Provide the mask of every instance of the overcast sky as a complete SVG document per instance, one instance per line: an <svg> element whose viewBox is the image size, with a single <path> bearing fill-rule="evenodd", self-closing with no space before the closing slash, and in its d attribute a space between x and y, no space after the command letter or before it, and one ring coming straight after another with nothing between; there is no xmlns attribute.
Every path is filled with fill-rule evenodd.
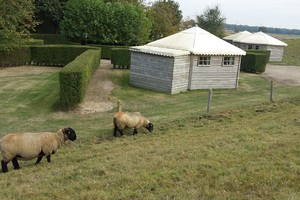
<svg viewBox="0 0 300 200"><path fill-rule="evenodd" d="M245 25L256 26L262 26L278 28L300 29L300 0L173 0L179 3L184 19L188 17L194 20L197 15L201 15L206 10L208 6L212 7L216 5L219 5L221 12L226 19L226 23L231 24ZM155 2L157 0L148 0L151 2Z"/></svg>

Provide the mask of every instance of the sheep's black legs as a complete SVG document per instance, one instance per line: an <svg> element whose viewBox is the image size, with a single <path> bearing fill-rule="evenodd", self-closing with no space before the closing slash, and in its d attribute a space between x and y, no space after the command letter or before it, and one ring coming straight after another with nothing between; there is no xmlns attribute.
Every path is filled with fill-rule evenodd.
<svg viewBox="0 0 300 200"><path fill-rule="evenodd" d="M120 130L115 124L114 129L114 137L118 136L117 135L117 130L119 132L122 137L123 133L123 130Z"/></svg>
<svg viewBox="0 0 300 200"><path fill-rule="evenodd" d="M35 164L35 165L39 164L43 157L44 156L39 156Z"/></svg>
<svg viewBox="0 0 300 200"><path fill-rule="evenodd" d="M3 159L1 162L1 164L3 173L4 173L8 172L7 163L9 162L5 162Z"/></svg>
<svg viewBox="0 0 300 200"><path fill-rule="evenodd" d="M117 135L117 126L115 124L114 129L114 137L118 136Z"/></svg>
<svg viewBox="0 0 300 200"><path fill-rule="evenodd" d="M134 135L138 133L136 128L134 128L133 135Z"/></svg>
<svg viewBox="0 0 300 200"><path fill-rule="evenodd" d="M35 165L39 164L43 157L45 155L43 151L42 150L39 154L36 162Z"/></svg>
<svg viewBox="0 0 300 200"><path fill-rule="evenodd" d="M12 162L14 167L14 169L20 169L20 167L16 158L13 158Z"/></svg>
<svg viewBox="0 0 300 200"><path fill-rule="evenodd" d="M48 162L50 163L51 161L51 155L47 155L49 156L46 156Z"/></svg>

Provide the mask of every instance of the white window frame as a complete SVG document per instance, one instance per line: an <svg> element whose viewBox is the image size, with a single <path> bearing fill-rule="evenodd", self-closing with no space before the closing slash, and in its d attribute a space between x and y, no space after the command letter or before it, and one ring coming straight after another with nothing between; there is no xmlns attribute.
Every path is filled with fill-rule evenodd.
<svg viewBox="0 0 300 200"><path fill-rule="evenodd" d="M253 45L251 44L248 45L248 50L252 50L253 49Z"/></svg>
<svg viewBox="0 0 300 200"><path fill-rule="evenodd" d="M233 56L227 56L223 57L223 59L222 66L227 67L234 66L235 64L235 57Z"/></svg>
<svg viewBox="0 0 300 200"><path fill-rule="evenodd" d="M211 56L200 56L199 55L198 60L197 66L200 67L209 67L211 64Z"/></svg>

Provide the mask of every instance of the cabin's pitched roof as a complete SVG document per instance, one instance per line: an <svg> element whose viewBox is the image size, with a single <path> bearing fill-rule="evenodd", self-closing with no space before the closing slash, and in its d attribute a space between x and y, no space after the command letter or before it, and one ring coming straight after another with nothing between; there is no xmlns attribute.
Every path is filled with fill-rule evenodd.
<svg viewBox="0 0 300 200"><path fill-rule="evenodd" d="M160 55L166 55L165 51L170 51L172 55L186 55L190 54L199 55L246 55L245 51L242 50L235 46L230 44L214 35L198 27L195 27L188 29L169 36L149 43L143 46L133 47L129 48L133 51L138 51L146 53L150 53Z"/></svg>
<svg viewBox="0 0 300 200"><path fill-rule="evenodd" d="M241 39L250 36L248 35L252 35L253 34L247 31L243 31L241 32L237 32L239 33L232 34L223 38L225 40L230 40L232 41L237 39Z"/></svg>
<svg viewBox="0 0 300 200"><path fill-rule="evenodd" d="M235 34L225 37L223 38L226 40L231 40L234 42L244 43L249 44L259 44L263 45L282 46L287 46L287 44L273 37L262 32L258 32L251 34L251 33L249 34L241 32L240 33L240 37L236 37L238 36Z"/></svg>

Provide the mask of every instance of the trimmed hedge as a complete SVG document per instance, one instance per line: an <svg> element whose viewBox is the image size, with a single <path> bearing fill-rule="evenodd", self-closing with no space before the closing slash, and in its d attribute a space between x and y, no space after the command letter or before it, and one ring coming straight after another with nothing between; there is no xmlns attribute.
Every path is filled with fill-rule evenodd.
<svg viewBox="0 0 300 200"><path fill-rule="evenodd" d="M91 44L90 46L100 47L101 49L101 58L104 59L111 59L112 57L112 48L120 48L129 49L129 47L127 46L121 46L105 45L95 45Z"/></svg>
<svg viewBox="0 0 300 200"><path fill-rule="evenodd" d="M44 41L44 44L67 44L69 43L67 39L62 35L56 34L31 34L31 37L35 39L40 39Z"/></svg>
<svg viewBox="0 0 300 200"><path fill-rule="evenodd" d="M28 40L25 44L26 45L32 46L33 45L44 45L44 40L40 39L32 39L32 38Z"/></svg>
<svg viewBox="0 0 300 200"><path fill-rule="evenodd" d="M76 59L67 65L59 72L60 94L60 99L61 105L67 108L71 108L82 102L83 98L84 98L89 81L92 75L100 63L101 55L101 50L87 50L76 58Z"/></svg>
<svg viewBox="0 0 300 200"><path fill-rule="evenodd" d="M1 67L8 66L12 66L25 65L30 63L31 59L31 48L29 47L16 47L15 49L14 47L11 51L7 52L0 52L0 65Z"/></svg>
<svg viewBox="0 0 300 200"><path fill-rule="evenodd" d="M130 68L131 56L131 54L128 48L112 48L111 51L111 63L113 64L114 68L118 67L123 68Z"/></svg>
<svg viewBox="0 0 300 200"><path fill-rule="evenodd" d="M41 46L32 46L31 51L31 60L33 64L38 65L64 66L69 63L75 59L76 57L84 52L89 49L100 49L98 48L86 46L63 45L43 45Z"/></svg>
<svg viewBox="0 0 300 200"><path fill-rule="evenodd" d="M254 51L246 51L246 56L243 56L241 62L241 71L257 73L261 73L265 71L266 64L269 62L270 52L271 51L265 51L259 50L261 51L256 51L252 50Z"/></svg>

